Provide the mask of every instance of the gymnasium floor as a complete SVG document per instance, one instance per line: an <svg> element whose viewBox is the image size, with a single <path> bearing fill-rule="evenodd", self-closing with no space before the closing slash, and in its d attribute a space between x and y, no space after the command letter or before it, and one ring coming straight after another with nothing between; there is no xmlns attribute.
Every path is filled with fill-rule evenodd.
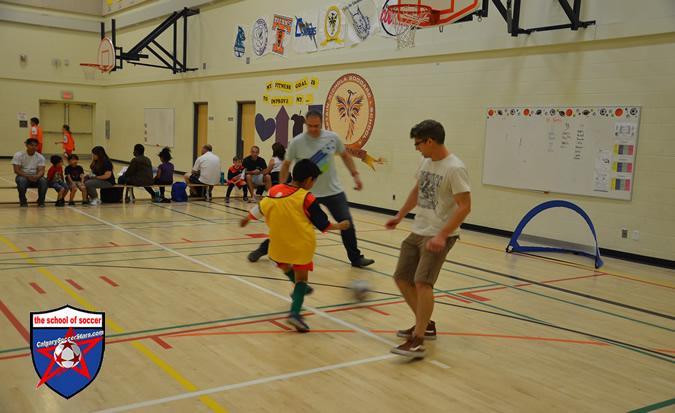
<svg viewBox="0 0 675 413"><path fill-rule="evenodd" d="M439 330L438 340L427 343L427 358L418 362L390 354L388 349L401 343L394 330L411 326L415 321L391 280L400 243L413 224L406 219L395 232L383 229L387 216L353 209L360 249L377 263L364 270L350 267L338 233L317 234L315 269L309 278L316 291L304 301L311 333L299 335L283 322L289 307L291 284L266 258L251 264L245 257L268 233L262 221L240 229L238 221L252 204L213 202L154 204L140 198L135 204L55 208L52 201L44 208L0 205L0 272L3 282L0 311L0 412L64 412L113 411L166 412L251 411L390 412L581 411L586 412L673 411L675 400L674 271L607 258L601 270L595 270L590 259L567 263L565 254L554 259L505 253L505 238L465 231L448 258L437 284L434 317ZM69 305L106 314L105 356L98 377L83 391L67 401L44 386L36 389L39 380L30 357L30 313ZM345 285L358 278L370 281L373 289L366 302L355 303ZM14 183L9 159L0 162L0 186ZM16 201L16 190L1 190L0 201Z"/></svg>

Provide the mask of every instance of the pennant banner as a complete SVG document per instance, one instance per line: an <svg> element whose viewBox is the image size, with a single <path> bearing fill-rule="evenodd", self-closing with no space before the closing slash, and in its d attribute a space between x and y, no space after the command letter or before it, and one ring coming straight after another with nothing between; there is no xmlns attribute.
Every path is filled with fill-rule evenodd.
<svg viewBox="0 0 675 413"><path fill-rule="evenodd" d="M274 34L272 37L272 53L282 57L287 57L288 52L287 49L291 36L291 29L293 25L293 19L285 16L275 14L273 20L272 30Z"/></svg>
<svg viewBox="0 0 675 413"><path fill-rule="evenodd" d="M244 25L236 25L235 28L233 48L233 53L235 58L240 59L245 58L247 50L249 46L250 26Z"/></svg>
<svg viewBox="0 0 675 413"><path fill-rule="evenodd" d="M313 10L301 13L295 17L294 38L294 49L296 53L304 53L313 52L318 51L317 32L319 21L319 10Z"/></svg>

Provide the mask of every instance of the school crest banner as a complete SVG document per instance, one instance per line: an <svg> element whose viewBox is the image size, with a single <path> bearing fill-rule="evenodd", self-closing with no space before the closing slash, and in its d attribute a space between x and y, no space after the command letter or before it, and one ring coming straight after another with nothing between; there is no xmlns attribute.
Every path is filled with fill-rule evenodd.
<svg viewBox="0 0 675 413"><path fill-rule="evenodd" d="M273 17L272 30L273 34L271 37L272 48L271 52L282 57L288 57L288 48L290 44L291 34L293 23L293 18L275 14Z"/></svg>
<svg viewBox="0 0 675 413"><path fill-rule="evenodd" d="M349 41L353 44L357 44L367 40L374 34L379 31L379 15L378 10L373 0L352 0L342 5L342 9L343 13L350 25L348 32Z"/></svg>
<svg viewBox="0 0 675 413"><path fill-rule="evenodd" d="M266 55L270 50L270 34L272 29L270 24L271 20L268 14L255 20L252 25L251 34L251 40L252 56L256 59Z"/></svg>
<svg viewBox="0 0 675 413"><path fill-rule="evenodd" d="M338 5L332 5L321 9L320 8L319 17L320 23L318 33L318 46L319 50L327 50L345 47L345 38L346 26L343 13Z"/></svg>

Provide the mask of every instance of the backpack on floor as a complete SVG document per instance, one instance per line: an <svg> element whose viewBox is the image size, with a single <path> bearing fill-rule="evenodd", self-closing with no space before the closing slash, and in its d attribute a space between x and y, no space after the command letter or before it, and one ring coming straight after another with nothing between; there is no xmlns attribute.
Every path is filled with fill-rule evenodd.
<svg viewBox="0 0 675 413"><path fill-rule="evenodd" d="M171 197L172 201L177 202L188 202L188 197L186 192L187 184L183 182L176 182L172 184L171 193Z"/></svg>
<svg viewBox="0 0 675 413"><path fill-rule="evenodd" d="M100 198L101 202L106 203L118 203L122 201L123 193L123 188L100 188Z"/></svg>

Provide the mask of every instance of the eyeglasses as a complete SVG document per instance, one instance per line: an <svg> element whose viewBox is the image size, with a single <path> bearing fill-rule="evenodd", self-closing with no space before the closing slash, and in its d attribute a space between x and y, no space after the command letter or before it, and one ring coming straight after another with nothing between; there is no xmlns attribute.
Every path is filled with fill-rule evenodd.
<svg viewBox="0 0 675 413"><path fill-rule="evenodd" d="M414 143L415 148L416 147L419 145L428 141L428 139L427 140L417 141Z"/></svg>

